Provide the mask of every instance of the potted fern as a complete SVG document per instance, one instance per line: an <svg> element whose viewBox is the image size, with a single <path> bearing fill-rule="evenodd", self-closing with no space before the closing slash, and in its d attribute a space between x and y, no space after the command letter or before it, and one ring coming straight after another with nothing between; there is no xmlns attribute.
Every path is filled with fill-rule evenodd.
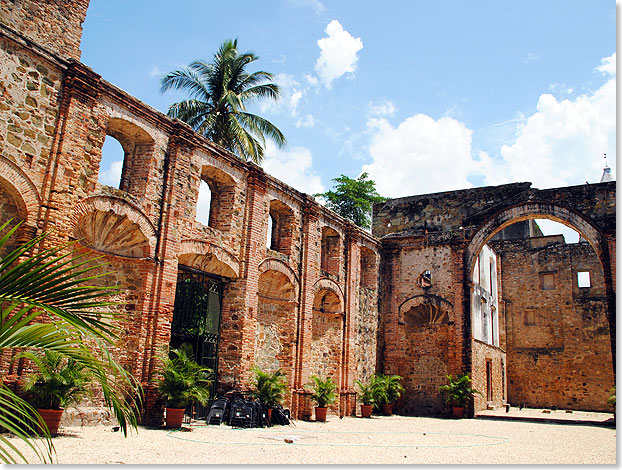
<svg viewBox="0 0 622 470"><path fill-rule="evenodd" d="M376 406L381 407L383 414L388 416L392 414L393 404L400 398L401 394L405 390L401 383L402 377L398 375L389 375L379 374L376 379L376 383L374 387L374 400Z"/></svg>
<svg viewBox="0 0 622 470"><path fill-rule="evenodd" d="M471 380L468 374L463 374L462 376L454 378L453 375L446 375L449 383L439 387L440 390L446 392L446 404L452 407L452 416L459 419L463 417L465 409L473 395L476 393L481 395L481 393L471 387Z"/></svg>
<svg viewBox="0 0 622 470"><path fill-rule="evenodd" d="M334 403L336 399L336 385L330 377L323 379L315 375L310 377L313 381L313 382L311 399L316 403L315 412L316 421L321 422L325 422L327 413L327 405L330 405Z"/></svg>
<svg viewBox="0 0 622 470"><path fill-rule="evenodd" d="M360 391L359 400L362 402L361 407L361 417L366 418L372 417L371 416L375 402L376 390L377 385L378 387L378 376L373 375L368 382L364 383L358 380L354 383L358 386Z"/></svg>
<svg viewBox="0 0 622 470"><path fill-rule="evenodd" d="M163 366L160 372L160 376L157 380L157 389L161 397L166 400L166 428L179 428L182 423L185 410L189 403L197 402L205 406L209 400L209 391L211 370L196 363L193 358L192 345L185 343L178 348L170 350L168 357L162 358Z"/></svg>
<svg viewBox="0 0 622 470"><path fill-rule="evenodd" d="M92 375L84 364L79 363L58 352L51 350L39 352L26 351L16 356L29 359L35 365L35 370L26 376L25 380L22 384L22 388L28 396L28 400L41 416L52 436L56 437L64 409L69 405L79 403L82 398L91 393L88 387L92 380Z"/></svg>
<svg viewBox="0 0 622 470"><path fill-rule="evenodd" d="M268 421L271 422L272 410L278 405L282 404L288 389L284 373L280 369L273 373L268 373L263 371L256 367L252 369L254 376L253 384L254 388L250 393L253 398L258 399L261 403L267 407L268 415Z"/></svg>

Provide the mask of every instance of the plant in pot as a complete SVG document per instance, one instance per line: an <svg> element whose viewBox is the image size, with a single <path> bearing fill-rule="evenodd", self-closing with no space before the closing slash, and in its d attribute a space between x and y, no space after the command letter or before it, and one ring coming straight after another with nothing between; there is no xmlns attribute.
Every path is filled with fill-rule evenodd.
<svg viewBox="0 0 622 470"><path fill-rule="evenodd" d="M366 418L372 417L371 416L375 402L376 392L376 388L378 385L378 376L374 375L369 379L369 381L365 383L357 380L355 383L359 388L360 392L359 399L362 402L361 407L361 417Z"/></svg>
<svg viewBox="0 0 622 470"><path fill-rule="evenodd" d="M387 375L381 374L377 376L375 386L374 388L375 392L374 394L376 406L381 407L383 414L388 416L392 414L392 408L394 403L400 398L401 394L405 390L401 383L402 377L398 375Z"/></svg>
<svg viewBox="0 0 622 470"><path fill-rule="evenodd" d="M316 421L321 422L326 422L327 406L335 402L337 396L336 391L336 385L330 377L323 379L315 375L310 377L313 381L311 400L312 399L316 404L315 411Z"/></svg>
<svg viewBox="0 0 622 470"><path fill-rule="evenodd" d="M447 375L448 384L440 386L439 389L446 393L446 403L452 407L452 413L454 418L462 418L466 407L474 394L476 393L481 395L481 393L471 387L471 380L468 374L463 374L462 376L454 378L453 375Z"/></svg>
<svg viewBox="0 0 622 470"><path fill-rule="evenodd" d="M249 393L252 397L259 400L267 408L268 414L268 421L271 422L271 415L274 408L282 403L288 390L285 374L280 369L272 373L265 372L256 367L252 369L254 376L253 383L254 389Z"/></svg>
<svg viewBox="0 0 622 470"><path fill-rule="evenodd" d="M197 402L202 405L206 405L209 400L209 391L211 370L198 364L193 358L192 345L185 343L178 348L170 350L169 355L162 358L163 366L156 381L159 394L166 402L166 428L179 428L182 423L185 409L190 402Z"/></svg>
<svg viewBox="0 0 622 470"><path fill-rule="evenodd" d="M92 393L88 387L92 380L92 375L86 366L56 351L50 350L46 350L39 352L25 351L18 355L17 358L28 358L34 365L36 370L26 376L22 388L28 396L28 400L40 415L48 428L51 436L57 435L64 408L69 405L79 403L82 398Z"/></svg>

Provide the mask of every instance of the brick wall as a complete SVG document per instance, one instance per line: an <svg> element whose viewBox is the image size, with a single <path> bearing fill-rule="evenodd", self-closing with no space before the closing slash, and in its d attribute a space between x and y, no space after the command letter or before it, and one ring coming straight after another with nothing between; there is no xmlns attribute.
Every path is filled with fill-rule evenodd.
<svg viewBox="0 0 622 470"><path fill-rule="evenodd" d="M503 271L502 278L507 326L507 364L508 402L514 405L525 404L536 407L556 406L560 408L607 411L608 390L614 385L606 296L602 265L589 244L583 243L566 245L560 237L541 237L517 241L494 242L494 246L501 254ZM589 271L592 288L579 288L577 282L577 271ZM543 284L544 275L551 276L552 284Z"/></svg>

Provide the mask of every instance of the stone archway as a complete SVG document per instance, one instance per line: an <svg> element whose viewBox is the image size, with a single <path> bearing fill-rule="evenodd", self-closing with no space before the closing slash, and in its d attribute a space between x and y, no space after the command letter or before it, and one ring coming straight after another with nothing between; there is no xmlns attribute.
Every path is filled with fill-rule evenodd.
<svg viewBox="0 0 622 470"><path fill-rule="evenodd" d="M481 287L474 279L475 272L482 273L480 251L491 249L487 244L496 233L517 222L529 219L549 219L563 224L577 231L589 244L568 244L548 241L544 238L491 242L501 263L499 278L503 286L503 298L499 298L497 307L505 320L503 354L479 341L471 341L470 367L475 387L486 391L486 400L497 400L501 388L508 402L534 407L556 406L562 408L605 411L609 389L615 381L615 307L611 301L613 289L609 242L599 227L584 214L557 204L529 202L503 208L477 228L464 250L465 291L465 319L475 339L480 339L474 332L478 331L474 316L478 310ZM589 269L594 283L591 289L578 288L576 276L581 269ZM494 298L486 299L482 296L482 310ZM517 251L512 255L509 246Z"/></svg>
<svg viewBox="0 0 622 470"><path fill-rule="evenodd" d="M311 375L317 375L323 378L332 377L335 382L339 383L343 342L343 301L339 291L324 287L319 287L314 296L310 355L309 362L309 368Z"/></svg>

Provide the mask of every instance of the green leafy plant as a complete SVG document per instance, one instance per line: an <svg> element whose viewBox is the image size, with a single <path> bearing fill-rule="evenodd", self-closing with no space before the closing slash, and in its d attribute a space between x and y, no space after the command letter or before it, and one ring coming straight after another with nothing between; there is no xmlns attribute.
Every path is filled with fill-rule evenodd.
<svg viewBox="0 0 622 470"><path fill-rule="evenodd" d="M351 220L358 226L367 229L371 227L371 215L373 204L386 201L387 198L380 196L375 189L375 182L368 179L368 173L362 173L356 180L343 175L332 179L336 184L333 189L323 193L316 194L313 196L325 198L327 202L327 207L336 212L340 215Z"/></svg>
<svg viewBox="0 0 622 470"><path fill-rule="evenodd" d="M128 427L137 428L138 410L141 404L142 390L138 383L111 355L108 348L117 339L118 321L123 319L122 314L107 309L115 303L105 300L107 296L118 291L118 287L104 287L91 285L95 280L107 274L92 274L105 264L95 264L70 243L46 249L38 249L47 241L45 233L0 256L0 352L16 348L31 348L61 353L85 368L99 387L105 404L112 408L123 433L127 434ZM48 431L44 432L43 440L28 438L46 427L35 409L2 383L0 389L0 426L24 441L42 462L52 462L54 448ZM28 462L23 454L4 436L0 434L0 461L7 463ZM10 246L10 241L21 224L10 227L12 220L0 226L0 253Z"/></svg>
<svg viewBox="0 0 622 470"><path fill-rule="evenodd" d="M252 52L238 53L237 39L224 41L210 63L196 60L186 68L173 71L164 76L161 81L161 93L171 89L189 93L189 99L172 104L168 111L168 115L188 123L195 131L245 160L260 164L264 155L265 137L270 138L277 146L282 147L286 141L280 130L268 120L247 111L246 105L257 99L278 99L279 89L277 85L271 82L273 74L263 71L248 73L247 66L259 58Z"/></svg>
<svg viewBox="0 0 622 470"><path fill-rule="evenodd" d="M373 375L369 380L369 381L365 383L358 380L355 383L358 387L360 391L358 398L364 405L369 406L374 405L378 395L377 391L378 383L378 375Z"/></svg>
<svg viewBox="0 0 622 470"><path fill-rule="evenodd" d="M163 366L157 379L157 389L161 397L167 401L167 406L171 408L184 408L191 402L197 402L205 406L209 400L209 390L211 370L198 364L193 357L192 346L188 343L184 343L178 348L170 350L169 355L162 358Z"/></svg>
<svg viewBox="0 0 622 470"><path fill-rule="evenodd" d="M91 393L88 387L92 379L92 373L85 365L56 351L50 350L45 350L38 352L27 351L22 353L16 357L25 357L33 362L37 371L27 375L22 387L29 396L28 400L35 407L39 409L62 409L72 404L79 403L82 398Z"/></svg>
<svg viewBox="0 0 622 470"><path fill-rule="evenodd" d="M336 384L330 377L323 379L314 375L310 377L313 381L311 399L316 403L318 408L323 408L334 403L337 397L336 390Z"/></svg>
<svg viewBox="0 0 622 470"><path fill-rule="evenodd" d="M255 389L250 393L252 397L257 399L269 408L273 408L282 403L288 390L285 375L280 369L273 373L267 373L254 366L253 370L254 376L253 385Z"/></svg>
<svg viewBox="0 0 622 470"><path fill-rule="evenodd" d="M616 388L614 385L614 387L609 390L609 391L611 394L607 401L608 405L613 407L615 410L616 404Z"/></svg>
<svg viewBox="0 0 622 470"><path fill-rule="evenodd" d="M373 389L374 402L377 406L386 405L394 403L398 400L405 389L401 384L402 377L398 375L388 375L380 374L376 376Z"/></svg>
<svg viewBox="0 0 622 470"><path fill-rule="evenodd" d="M477 394L481 395L481 392L471 388L471 380L468 374L463 374L462 376L454 378L452 374L446 376L449 382L447 385L443 385L438 388L446 393L446 402L448 405L455 406L466 407L473 394Z"/></svg>

